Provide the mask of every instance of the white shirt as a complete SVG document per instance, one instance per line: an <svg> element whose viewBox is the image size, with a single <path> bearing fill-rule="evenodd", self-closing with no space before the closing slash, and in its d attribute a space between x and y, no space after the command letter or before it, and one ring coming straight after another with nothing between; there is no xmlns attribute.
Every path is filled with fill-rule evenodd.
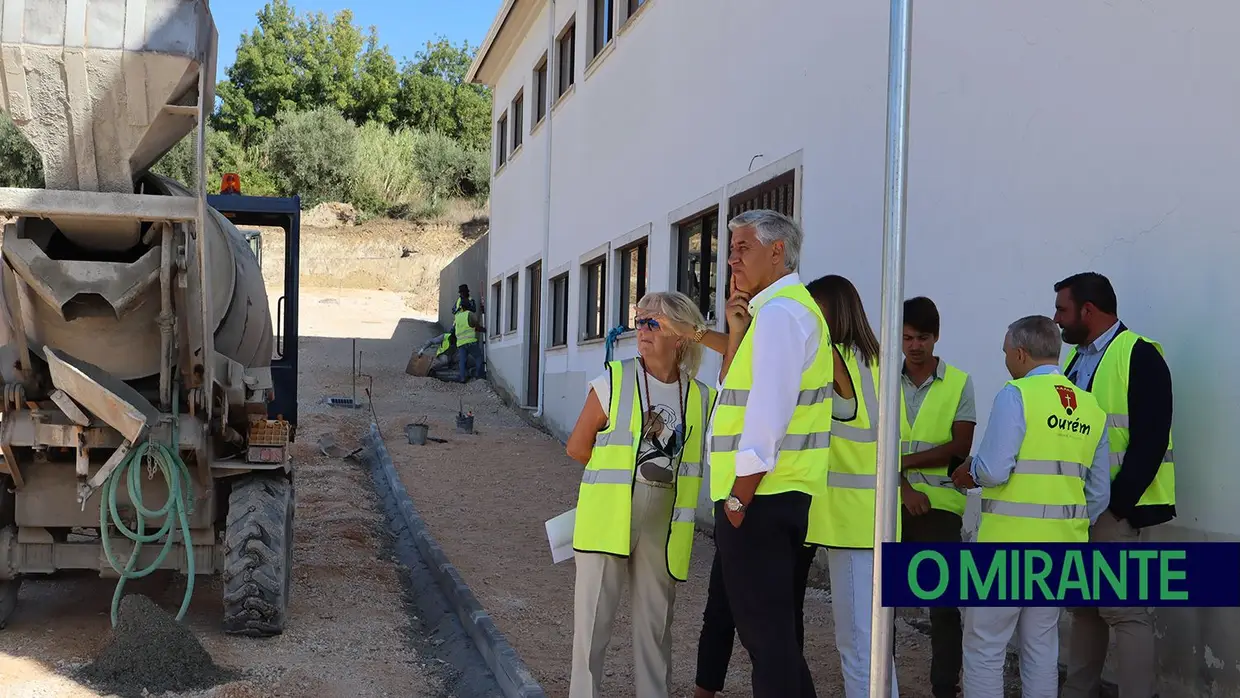
<svg viewBox="0 0 1240 698"><path fill-rule="evenodd" d="M799 397L801 376L815 361L821 334L816 316L799 302L786 297L770 298L782 289L801 282L796 272L784 276L750 300L749 309L753 322L749 331L755 333L752 339L752 383L745 412L745 423L741 434L735 461L735 475L739 477L773 471L780 444L786 433ZM708 432L708 440L713 434L713 415Z"/></svg>
<svg viewBox="0 0 1240 698"><path fill-rule="evenodd" d="M666 383L644 374L639 362L637 370L637 389L643 412L649 412L645 432L638 448L635 476L638 482L658 487L673 488L687 436L683 427L683 406L681 401L689 394L688 382L682 377L676 382ZM611 399L611 372L607 370L589 383L605 414L609 411ZM630 409L623 404L620 409Z"/></svg>

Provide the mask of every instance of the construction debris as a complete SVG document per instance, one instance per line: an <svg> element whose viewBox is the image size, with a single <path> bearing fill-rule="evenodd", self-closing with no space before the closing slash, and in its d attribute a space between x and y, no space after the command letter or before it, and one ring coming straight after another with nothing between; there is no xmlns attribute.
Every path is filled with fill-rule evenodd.
<svg viewBox="0 0 1240 698"><path fill-rule="evenodd" d="M99 688L123 698L139 698L145 695L158 695L168 691L176 692L205 689L235 679L231 672L218 667L190 630L144 596L135 594L124 597L121 601L117 625L113 629L111 639L94 662L81 670L81 678Z"/></svg>

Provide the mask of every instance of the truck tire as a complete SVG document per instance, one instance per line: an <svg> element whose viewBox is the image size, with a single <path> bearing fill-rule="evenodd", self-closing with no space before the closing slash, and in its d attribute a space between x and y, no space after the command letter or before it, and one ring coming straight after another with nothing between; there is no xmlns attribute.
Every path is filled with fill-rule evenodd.
<svg viewBox="0 0 1240 698"><path fill-rule="evenodd" d="M240 477L233 485L229 498L224 544L225 562L223 575L224 631L229 634L257 637L267 637L281 634L285 627L291 590L295 493L291 477L280 473L257 473Z"/></svg>
<svg viewBox="0 0 1240 698"><path fill-rule="evenodd" d="M16 535L15 516L15 494L9 491L14 486L9 475L0 475L0 534L8 528L11 535ZM19 577L11 580L0 580L0 631L5 628L17 604L19 591L22 581Z"/></svg>

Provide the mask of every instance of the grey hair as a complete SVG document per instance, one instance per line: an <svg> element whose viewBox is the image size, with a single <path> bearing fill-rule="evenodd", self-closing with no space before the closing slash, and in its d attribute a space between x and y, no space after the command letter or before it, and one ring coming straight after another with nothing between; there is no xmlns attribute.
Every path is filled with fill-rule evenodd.
<svg viewBox="0 0 1240 698"><path fill-rule="evenodd" d="M670 320L693 327L705 326L706 323L696 303L685 294L678 292L650 292L643 296L637 304L637 308L654 312L665 316ZM703 349L701 344L686 340L682 345L678 358L678 362L681 372L691 379L696 377L702 361Z"/></svg>
<svg viewBox="0 0 1240 698"><path fill-rule="evenodd" d="M1012 348L1027 350L1034 360L1053 360L1058 361L1062 346L1060 333L1057 325L1052 319L1043 315L1029 315L1010 324L1007 332Z"/></svg>
<svg viewBox="0 0 1240 698"><path fill-rule="evenodd" d="M800 251L803 239L803 231L791 218L774 210L764 209L756 209L741 213L729 221L728 228L732 232L742 228L752 227L759 242L764 246L768 246L777 241L784 242L784 259L786 270L796 271L799 264Z"/></svg>

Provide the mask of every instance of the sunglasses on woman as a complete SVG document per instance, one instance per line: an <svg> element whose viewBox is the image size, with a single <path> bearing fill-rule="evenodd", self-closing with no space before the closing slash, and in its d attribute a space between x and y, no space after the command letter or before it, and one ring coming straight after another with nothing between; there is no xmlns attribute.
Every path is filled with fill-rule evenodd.
<svg viewBox="0 0 1240 698"><path fill-rule="evenodd" d="M657 331L661 328L659 322L653 318L638 318L635 323L638 328L645 328L651 331Z"/></svg>

